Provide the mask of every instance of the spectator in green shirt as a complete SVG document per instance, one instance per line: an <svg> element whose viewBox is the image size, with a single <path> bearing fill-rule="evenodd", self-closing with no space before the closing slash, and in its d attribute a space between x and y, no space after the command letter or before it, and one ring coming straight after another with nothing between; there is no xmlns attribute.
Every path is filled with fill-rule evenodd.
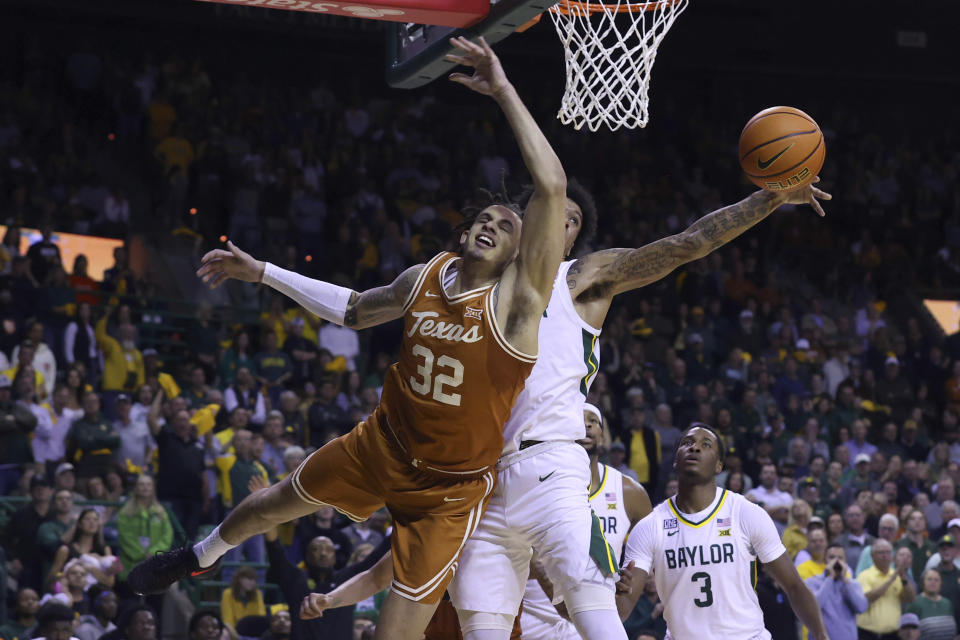
<svg viewBox="0 0 960 640"><path fill-rule="evenodd" d="M118 539L123 567L121 578L125 579L130 570L141 561L159 552L169 550L173 542L173 528L169 515L156 498L155 483L151 476L144 474L138 477L134 490L130 498L117 514Z"/></svg>
<svg viewBox="0 0 960 640"><path fill-rule="evenodd" d="M37 538L39 544L50 560L61 545L69 545L73 538L76 522L73 516L74 503L72 491L61 489L54 494L53 517L39 526Z"/></svg>
<svg viewBox="0 0 960 640"><path fill-rule="evenodd" d="M933 554L937 553L937 546L927 538L925 513L918 509L914 509L907 518L905 535L895 544L896 548L908 547L912 553L912 572L914 576L921 576L928 561Z"/></svg>
<svg viewBox="0 0 960 640"><path fill-rule="evenodd" d="M904 611L916 614L920 621L921 637L925 640L953 640L956 634L957 628L954 616L954 606L952 602L940 594L941 586L941 577L937 569L930 569L924 573L922 582L923 586L923 591Z"/></svg>

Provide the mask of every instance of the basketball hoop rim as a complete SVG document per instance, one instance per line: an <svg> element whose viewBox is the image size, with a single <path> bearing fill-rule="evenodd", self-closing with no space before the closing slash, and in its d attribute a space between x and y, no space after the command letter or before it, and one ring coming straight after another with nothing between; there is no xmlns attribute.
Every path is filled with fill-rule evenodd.
<svg viewBox="0 0 960 640"><path fill-rule="evenodd" d="M657 10L681 3L684 0L662 0L651 2L631 2L627 0L619 2L600 2L588 0L561 0L549 9L553 12L567 16L574 15L589 15L602 12L610 12L619 14L626 13L638 13Z"/></svg>

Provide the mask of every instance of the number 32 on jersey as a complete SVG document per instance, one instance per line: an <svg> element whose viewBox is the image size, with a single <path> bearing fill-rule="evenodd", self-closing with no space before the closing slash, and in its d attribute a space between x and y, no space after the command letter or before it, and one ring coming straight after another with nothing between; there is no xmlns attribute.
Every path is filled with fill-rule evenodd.
<svg viewBox="0 0 960 640"><path fill-rule="evenodd" d="M436 401L452 406L461 406L461 395L457 393L450 393L444 389L456 389L463 383L464 367L460 361L447 355L442 355L437 359L431 350L419 344L413 346L412 353L419 358L423 358L423 364L418 364L417 371L419 378L411 375L409 382L412 389L418 394L429 397Z"/></svg>

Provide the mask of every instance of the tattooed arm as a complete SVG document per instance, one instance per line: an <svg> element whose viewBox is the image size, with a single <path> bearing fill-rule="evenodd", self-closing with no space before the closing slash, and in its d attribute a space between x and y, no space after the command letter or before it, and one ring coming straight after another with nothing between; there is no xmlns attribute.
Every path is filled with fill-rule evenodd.
<svg viewBox="0 0 960 640"><path fill-rule="evenodd" d="M344 317L344 325L356 329L361 329L385 323L402 317L404 305L424 267L422 264L410 267L398 276L391 284L366 290L360 293L353 291L350 297Z"/></svg>
<svg viewBox="0 0 960 640"><path fill-rule="evenodd" d="M260 282L286 295L314 314L331 322L356 329L360 329L382 324L401 317L406 303L425 265L416 265L405 270L391 284L359 293L343 287L310 278L254 258L228 241L226 250L218 249L208 252L202 259L197 275L213 289L231 278L248 282Z"/></svg>
<svg viewBox="0 0 960 640"><path fill-rule="evenodd" d="M607 299L617 294L644 286L663 278L679 266L704 257L716 249L731 241L771 214L776 208L785 203L810 204L823 216L823 211L816 198L829 200L832 196L812 186L787 194L759 191L737 203L720 209L701 218L684 231L638 248L630 249L611 249L597 252L581 258L569 269L568 284L575 300L588 302L592 300Z"/></svg>

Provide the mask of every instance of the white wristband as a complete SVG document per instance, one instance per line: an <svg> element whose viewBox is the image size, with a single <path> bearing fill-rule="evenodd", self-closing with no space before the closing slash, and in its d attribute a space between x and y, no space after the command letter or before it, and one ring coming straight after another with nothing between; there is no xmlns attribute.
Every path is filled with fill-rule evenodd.
<svg viewBox="0 0 960 640"><path fill-rule="evenodd" d="M262 282L289 297L311 312L323 319L340 325L344 325L344 317L350 298L354 292L350 289L306 277L295 272L283 269L267 262L263 273Z"/></svg>

